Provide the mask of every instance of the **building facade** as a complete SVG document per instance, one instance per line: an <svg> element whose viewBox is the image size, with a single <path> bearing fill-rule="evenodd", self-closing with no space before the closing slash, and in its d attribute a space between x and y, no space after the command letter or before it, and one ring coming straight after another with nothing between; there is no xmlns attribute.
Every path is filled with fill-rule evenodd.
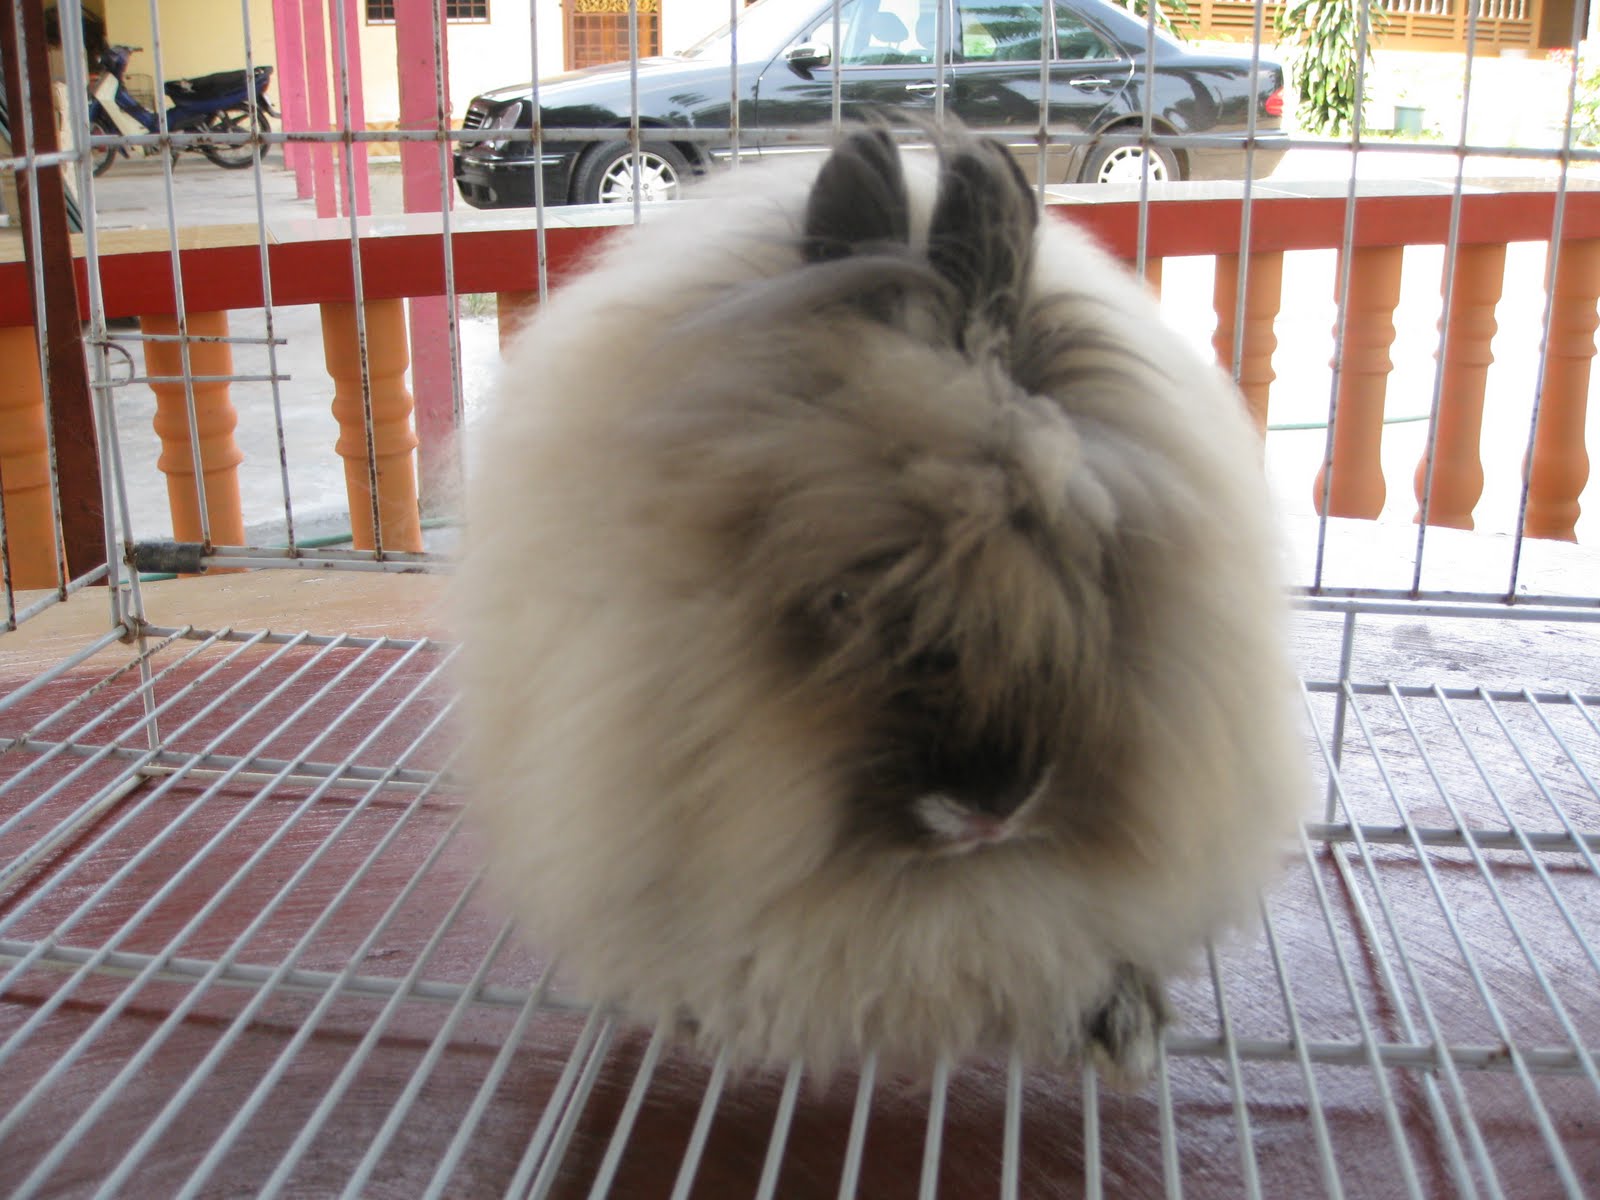
<svg viewBox="0 0 1600 1200"><path fill-rule="evenodd" d="M529 80L536 69L540 77L629 57L628 0L444 0L450 101L454 117L459 118L473 94ZM84 9L103 19L109 41L146 48L129 66L148 92L157 70L153 49L159 40L162 76L169 79L208 73L244 65L246 20L240 6L211 0L159 0L155 26L147 0L84 0ZM340 25L357 30L353 46L346 36L347 61L357 54L367 123L381 129L399 118L399 76L395 0L288 0L288 10L299 15L304 32L319 22L331 96L339 96ZM639 53L644 56L681 50L730 19L730 0L638 0ZM285 52L278 46L276 12L284 9L284 0L248 0L251 58L285 70Z"/></svg>

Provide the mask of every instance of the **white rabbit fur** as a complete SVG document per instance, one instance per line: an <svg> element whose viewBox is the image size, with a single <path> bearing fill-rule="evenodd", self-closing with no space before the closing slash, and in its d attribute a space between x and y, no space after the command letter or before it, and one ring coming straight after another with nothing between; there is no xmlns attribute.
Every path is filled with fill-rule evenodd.
<svg viewBox="0 0 1600 1200"><path fill-rule="evenodd" d="M744 169L615 240L541 311L514 349L479 438L458 596L469 772L496 895L589 998L680 1027L741 1063L801 1060L822 1072L869 1051L907 1070L1015 1045L1029 1060L1060 1060L1091 1049L1126 1082L1149 1070L1165 1014L1162 979L1191 965L1201 943L1251 915L1307 794L1283 635L1285 608L1257 443L1231 382L1176 341L1139 283L1063 220L1036 221L1027 189L1002 151L960 132L942 134L935 154L896 156L883 133L863 130L842 142L829 168ZM1023 799L981 800L946 823L995 835L947 838L905 777L973 780L975 767L1015 751ZM922 731L940 744L924 754L884 746ZM957 248L930 271L929 238Z"/></svg>

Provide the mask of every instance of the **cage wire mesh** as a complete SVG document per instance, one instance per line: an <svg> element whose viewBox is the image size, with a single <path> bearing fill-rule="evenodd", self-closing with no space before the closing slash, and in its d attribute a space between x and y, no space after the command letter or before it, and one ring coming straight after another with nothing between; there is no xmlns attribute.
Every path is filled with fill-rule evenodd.
<svg viewBox="0 0 1600 1200"><path fill-rule="evenodd" d="M1274 407L1265 453L1291 531L1300 604L1294 639L1320 800L1250 935L1212 950L1174 992L1178 1015L1150 1087L1119 1095L1094 1073L1029 1070L1014 1060L940 1065L929 1082L893 1078L871 1061L826 1082L783 1071L745 1076L579 1002L478 898L480 878L454 769L449 643L434 638L422 573L449 563L449 505L423 494L427 542L394 545L378 484L391 364L378 365L365 280L396 218L390 169L372 165L373 216L355 204L373 142L420 146L435 160L434 195L408 199L433 240L438 344L412 348L441 362L448 424L470 422L497 352L482 298L458 293L457 234L498 227L531 231L528 291L545 296L559 232L648 218L639 3L626 4L628 121L617 128L493 127L446 90L445 66L433 57L434 122L394 129L365 124L355 36L373 14L333 0L303 33L327 39L332 112L234 129L106 130L92 122L80 2L60 3L63 148L39 151L31 96L48 78L23 69L5 176L33 197L58 164L72 186L100 482L48 473L49 579L22 584L21 493L6 480L0 751L0 1185L11 1195L861 1195L1575 1196L1600 1191L1600 691L1600 564L1586 547L1523 535L1550 355L1593 356L1594 291L1576 333L1557 299L1556 253L1596 169L1575 135L1582 63L1527 60L1556 119L1543 143L1481 139L1481 115L1504 110L1510 60L1475 56L1484 10L1467 3L1459 70L1439 139L1412 143L1373 133L1363 118L1376 29L1360 4L1354 126L1333 139L1290 130L1283 163L1259 179L1254 157L1276 131L1249 105L1236 183L1212 186L1152 177L1220 139L1167 126L1155 103L1155 71L1133 70L1136 118L1109 134L1062 125L1044 107L1005 129L1052 209L1133 203L1132 267L1161 265L1165 309L1184 337L1213 338L1204 289L1217 286L1221 358L1243 371L1258 226L1284 196L1321 195L1338 205L1338 240L1285 255ZM1545 197L1546 227L1509 248L1485 415L1486 485L1476 533L1440 527L1392 504L1415 461L1425 511L1450 438L1447 333L1477 196L1520 190ZM1364 199L1410 192L1442 203L1444 237L1407 251L1389 395L1404 418L1370 464L1393 482L1383 521L1329 518L1334 459L1354 357ZM551 143L623 143L630 183L618 208L570 207L533 171L533 208L486 216L451 207L453 154L494 138L543 159ZM183 535L162 494L149 422L152 385L165 384L179 424L160 470L199 476L216 385L230 386L246 460L238 545L191 477L193 532ZM355 406L333 422L316 313L302 287L286 302L270 255L292 240L334 247L348 274ZM10 260L25 264L50 463L58 461L63 370L48 360L51 220L36 202L12 222ZM718 171L817 132L749 127L739 34L727 39L729 104L721 124L678 131ZM223 221L235 226L230 270L255 273L261 293L220 330L197 320L215 281L183 260ZM949 118L966 81L960 5L936 5L931 119ZM1200 254L1163 256L1171 201L1225 196L1232 225ZM248 69L301 51L259 35L302 7L244 0L223 53ZM1051 157L1104 145L1132 147L1138 179L1097 191L1051 177ZM128 237L170 289L167 323L119 321ZM75 572L62 541L63 513L88 493L104 502L104 563ZM284 151L332 157L344 214L312 220ZM106 4L113 28L146 22L156 96L165 93L176 10ZM520 39L533 78L564 34L550 10L525 8L495 35ZM1238 5L1251 72L1280 57L1269 9ZM842 69L821 71L834 127L858 113ZM213 173L186 149L246 148L244 176ZM1170 52L1152 3L1130 64ZM6 16L25 65L43 26L14 4ZM850 5L801 14L839 48ZM429 5L423 43L446 44L454 6ZM1059 8L1037 8L1041 47L1055 46ZM113 147L129 152L97 179L93 159ZM1036 96L1062 64L1041 50ZM154 573L259 571L157 582ZM1214 256L1236 256L1232 290Z"/></svg>

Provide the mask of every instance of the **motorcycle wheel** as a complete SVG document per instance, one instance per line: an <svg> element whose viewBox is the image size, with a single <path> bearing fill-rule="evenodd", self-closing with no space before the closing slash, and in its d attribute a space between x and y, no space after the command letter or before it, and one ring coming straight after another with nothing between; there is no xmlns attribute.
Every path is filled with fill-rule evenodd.
<svg viewBox="0 0 1600 1200"><path fill-rule="evenodd" d="M238 169L250 167L254 160L254 147L249 144L218 144L214 145L202 145L200 149L206 158L217 166L227 169ZM200 127L207 132L229 134L248 132L250 128L250 114L248 108L242 107L212 114ZM270 126L265 112L257 109L257 125L261 133L270 132ZM262 159L266 158L266 147L262 145Z"/></svg>
<svg viewBox="0 0 1600 1200"><path fill-rule="evenodd" d="M126 152L120 147L115 145L91 147L90 154L95 178L103 175L113 164L118 156ZM117 135L119 131L107 116L99 115L91 123L91 134Z"/></svg>

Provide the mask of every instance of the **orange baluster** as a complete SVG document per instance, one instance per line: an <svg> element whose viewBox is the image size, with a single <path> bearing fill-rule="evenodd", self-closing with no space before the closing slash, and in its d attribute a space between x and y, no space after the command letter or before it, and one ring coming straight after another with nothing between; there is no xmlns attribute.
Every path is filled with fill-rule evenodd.
<svg viewBox="0 0 1600 1200"><path fill-rule="evenodd" d="M1399 300L1403 247L1363 247L1352 252L1342 363L1334 362L1339 372L1336 425L1331 464L1324 463L1314 482L1314 503L1320 513L1327 485L1327 515L1375 519L1382 510L1385 494L1380 457L1386 385L1392 364L1389 353L1395 334L1393 315Z"/></svg>
<svg viewBox="0 0 1600 1200"><path fill-rule="evenodd" d="M1600 294L1600 240L1587 239L1562 242L1557 263L1549 340L1540 394L1540 409L1530 461L1525 466L1528 494L1524 530L1527 536L1576 541L1575 526L1580 512L1579 499L1589 476L1589 462L1584 442L1590 364L1595 353L1596 301Z"/></svg>
<svg viewBox="0 0 1600 1200"><path fill-rule="evenodd" d="M1147 257L1143 274L1143 278L1151 293L1159 298L1161 292L1163 259L1156 257ZM1137 273L1137 262L1135 258L1130 257L1121 260L1130 272Z"/></svg>
<svg viewBox="0 0 1600 1200"><path fill-rule="evenodd" d="M1494 311L1502 293L1506 256L1505 245L1458 246L1450 306L1450 326L1445 332L1432 481L1426 513L1429 524L1465 529L1474 528L1472 512L1482 493L1484 476L1480 456L1481 426L1488 368L1492 362L1491 343L1497 328ZM1414 475L1414 492L1421 506L1427 482L1428 461L1425 453ZM1414 520L1422 520L1420 506Z"/></svg>
<svg viewBox="0 0 1600 1200"><path fill-rule="evenodd" d="M1155 257L1147 257L1145 265L1144 278L1147 285L1153 294L1159 297L1162 289L1163 275L1163 259Z"/></svg>
<svg viewBox="0 0 1600 1200"><path fill-rule="evenodd" d="M153 424L163 446L157 465L166 477L174 534L178 540L196 542L203 540L180 343L176 341L151 341L144 343L146 371L157 402ZM244 455L233 438L237 420L226 381L191 383L211 545L243 545L244 537L241 499L237 468ZM233 372L231 348L227 342L188 341L190 377L226 377ZM227 337L229 326L227 312L187 314L189 337ZM176 316L163 314L140 317L144 333L172 336L178 333Z"/></svg>
<svg viewBox="0 0 1600 1200"><path fill-rule="evenodd" d="M61 579L49 479L49 461L43 390L40 376L38 340L33 326L0 327L0 481L4 494L6 541L9 549L12 584L18 589L55 588Z"/></svg>
<svg viewBox="0 0 1600 1200"><path fill-rule="evenodd" d="M506 354L517 332L532 315L538 304L538 291L533 291L497 292L496 299L499 345L502 356Z"/></svg>
<svg viewBox="0 0 1600 1200"><path fill-rule="evenodd" d="M1246 289L1243 302L1243 333L1237 379L1248 409L1259 432L1265 435L1270 387L1276 376L1271 361L1277 345L1274 324L1281 306L1283 259L1282 252L1251 253L1246 272ZM1218 321L1212 342L1223 368L1233 372L1240 255L1217 255L1213 302Z"/></svg>
<svg viewBox="0 0 1600 1200"><path fill-rule="evenodd" d="M403 383L409 361L404 304L400 299L368 301L364 308L372 434L370 465L363 409L362 369L355 304L326 302L321 307L325 364L336 386L332 409L341 429L335 448L343 460L355 548L374 549L372 482L376 478L379 520L383 545L388 550L419 552L423 549L414 452L419 442L411 423L413 400Z"/></svg>

